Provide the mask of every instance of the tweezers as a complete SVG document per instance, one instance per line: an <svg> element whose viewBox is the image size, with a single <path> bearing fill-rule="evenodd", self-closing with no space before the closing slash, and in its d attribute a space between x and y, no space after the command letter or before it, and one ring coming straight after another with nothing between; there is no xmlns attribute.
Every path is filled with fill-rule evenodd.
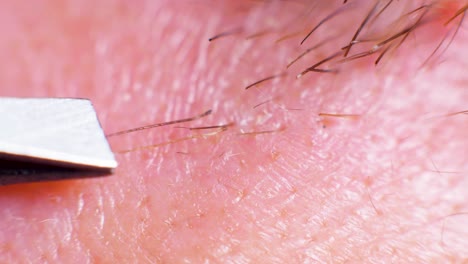
<svg viewBox="0 0 468 264"><path fill-rule="evenodd" d="M0 185L82 178L95 177L110 175L117 166L115 158L100 124L92 104L88 99L65 98L0 98Z"/></svg>

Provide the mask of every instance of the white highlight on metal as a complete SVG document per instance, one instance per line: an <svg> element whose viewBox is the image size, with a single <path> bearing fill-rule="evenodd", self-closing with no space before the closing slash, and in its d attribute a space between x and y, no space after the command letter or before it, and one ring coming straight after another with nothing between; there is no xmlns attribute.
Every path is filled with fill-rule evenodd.
<svg viewBox="0 0 468 264"><path fill-rule="evenodd" d="M51 162L72 167L86 167L100 169L112 169L116 167L117 163L102 130L91 102L86 99L60 98L0 98L0 155L6 157L31 159L37 162Z"/></svg>

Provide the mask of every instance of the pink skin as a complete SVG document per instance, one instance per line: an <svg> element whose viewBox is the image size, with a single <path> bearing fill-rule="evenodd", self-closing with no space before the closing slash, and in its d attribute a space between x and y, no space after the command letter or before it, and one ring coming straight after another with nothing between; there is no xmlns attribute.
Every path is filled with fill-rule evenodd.
<svg viewBox="0 0 468 264"><path fill-rule="evenodd" d="M0 263L40 263L44 262L93 263L138 262L147 263L218 262L223 263L386 262L442 263L467 261L468 256L468 193L467 116L445 114L468 109L466 30L462 29L448 50L420 68L446 32L437 18L414 34L395 52L390 52L376 68L372 57L341 64L336 62L323 66L339 69L339 74L309 73L297 80L295 75L339 49L350 39L369 8L370 1L356 1L358 6L329 21L300 47L298 43L309 28L342 3L319 4L311 10L301 1L281 1L271 4L254 1L150 1L146 2L109 1L11 1L1 3L0 80L1 96L49 96L88 97L93 101L105 131L109 133L141 125L194 116L212 108L211 115L193 122L179 125L192 127L236 123L225 131L211 130L192 131L172 126L109 138L120 165L113 177L0 187ZM286 65L306 48L328 37L326 43L291 67L286 75L245 90L248 84L283 71ZM227 30L241 27L242 31L209 43L208 38ZM412 9L396 1L391 12L393 19ZM381 23L391 19L384 16L368 36L375 37L389 28ZM301 34L275 44L275 40L301 29ZM358 114L354 117L319 116L319 113ZM163 145L126 153L120 151L153 144ZM266 34L245 40L248 36L265 30ZM356 54L363 45L354 47L350 53ZM257 135L241 133L275 131ZM196 138L177 141L191 135ZM403 26L397 22L392 28Z"/></svg>

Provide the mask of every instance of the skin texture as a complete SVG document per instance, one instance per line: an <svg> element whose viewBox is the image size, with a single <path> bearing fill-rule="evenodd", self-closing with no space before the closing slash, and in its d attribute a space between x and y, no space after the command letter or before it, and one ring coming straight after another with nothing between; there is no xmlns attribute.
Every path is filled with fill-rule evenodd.
<svg viewBox="0 0 468 264"><path fill-rule="evenodd" d="M0 96L86 97L93 101L104 129L108 133L148 124L190 117L212 108L213 113L194 122L133 133L109 139L120 165L112 177L0 187L0 263L113 263L117 262L164 263L358 263L367 262L462 263L468 261L468 197L467 114L446 115L468 109L466 27L461 29L448 49L430 56L447 32L454 32L459 19L442 26L465 3L461 1L437 1L420 26L396 49L387 53L376 67L374 62L378 55L341 63L339 58L319 67L338 71L334 73L309 72L297 80L296 75L346 46L373 5L372 1L349 1L344 8L342 1L103 1L2 1L0 5L2 37L0 41ZM395 2L357 38L370 41L353 47L349 56L367 50L418 19L404 14L422 5L423 1ZM290 67L286 74L244 90L248 85L269 76L284 73L287 64L308 48L323 44ZM343 11L322 25L301 47L300 41L320 20L341 6ZM228 124L234 123L224 131L217 129L191 131L185 128ZM209 38L223 32L233 33L209 43Z"/></svg>

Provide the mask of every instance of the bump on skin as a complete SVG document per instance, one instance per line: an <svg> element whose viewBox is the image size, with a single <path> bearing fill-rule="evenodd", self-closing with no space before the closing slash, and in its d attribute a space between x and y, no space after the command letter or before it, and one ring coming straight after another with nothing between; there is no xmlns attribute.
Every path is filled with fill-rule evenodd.
<svg viewBox="0 0 468 264"><path fill-rule="evenodd" d="M18 56L26 54L33 63L43 57L43 67L5 63L11 69L22 68L21 74L1 78L25 79L24 75L36 77L26 87L42 87L44 80L51 80L45 93L71 95L83 86L96 98L106 131L115 131L160 120L177 120L213 108L211 116L189 123L191 128L235 123L222 132L194 131L172 127L140 131L111 140L114 149L138 149L118 156L121 165L116 176L105 181L79 182L68 188L62 185L28 186L28 193L15 187L1 192L2 224L9 226L0 240L3 260L10 262L25 246L32 248L27 258L45 260L68 260L107 262L118 261L194 262L286 262L387 262L407 260L424 263L463 260L468 254L457 232L465 229L466 216L448 217L442 233L442 217L466 211L467 165L466 114L429 118L464 111L467 97L464 75L466 65L459 52L466 42L465 34L458 34L447 50L430 57L441 40L461 24L443 25L430 8L408 14L422 6L423 1L394 1L375 19L370 19L359 33L347 57L333 55L349 45L376 1L251 1L169 2L150 1L147 5L83 2L80 7L93 31L75 34L59 29L68 24L77 25L72 7L62 6L59 12L38 12L45 17L59 13L65 21L41 20L38 27L45 30L50 22L56 32L30 30L39 47L17 47ZM344 11L324 23L300 46L306 34L339 7ZM287 70L291 73L245 90L248 85ZM297 79L297 74L324 60L320 66ZM44 47L40 45L44 33L54 39ZM312 47L310 51L287 69L287 64ZM374 45L389 40L383 47L372 53ZM222 32L233 33L207 41ZM36 240L14 240L19 235ZM382 10L387 2L380 0L378 8ZM357 119L342 118L347 115L360 115ZM385 51L377 66L374 61ZM76 76L93 76L85 81ZM111 16L103 22L103 13Z"/></svg>

